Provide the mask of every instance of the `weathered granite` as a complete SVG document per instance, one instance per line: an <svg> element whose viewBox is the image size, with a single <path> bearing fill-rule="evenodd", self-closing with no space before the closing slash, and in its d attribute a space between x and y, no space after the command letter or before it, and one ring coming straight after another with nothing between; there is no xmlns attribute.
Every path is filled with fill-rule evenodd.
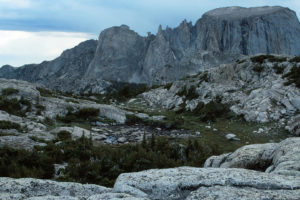
<svg viewBox="0 0 300 200"><path fill-rule="evenodd" d="M46 199L80 199L87 198L93 195L98 194L106 193L111 191L111 189L96 185L88 184L83 184L67 182L59 182L53 181L28 178L17 179L1 177L0 180L0 198L2 199L1 195L3 194L4 196L15 195L17 200L18 195L22 197L28 198L35 197L39 198L45 196Z"/></svg>
<svg viewBox="0 0 300 200"><path fill-rule="evenodd" d="M127 193L137 197L141 197L153 199L170 199L174 200L179 199L197 199L197 197L202 197L208 199L209 195L217 195L218 190L216 189L219 187L219 195L225 195L229 199L243 199L242 194L237 192L240 189L245 192L245 199L249 199L254 193L259 200L268 197L277 196L277 199L288 199L291 197L299 197L300 193L300 180L293 176L285 176L254 171L243 169L208 168L207 168L178 167L180 168L166 169L158 169L126 174L121 174L118 178L112 191L117 192ZM235 191L231 193L225 194L226 191ZM210 193L207 191L213 191Z"/></svg>
<svg viewBox="0 0 300 200"><path fill-rule="evenodd" d="M238 149L235 152L218 156L213 156L207 159L204 165L206 167L236 168L253 169L263 171L267 173L275 174L290 175L296 177L300 180L300 138L293 137L284 140L279 143L273 143L261 144L247 145Z"/></svg>
<svg viewBox="0 0 300 200"><path fill-rule="evenodd" d="M258 64L263 68L260 72L254 69L259 65L251 60L252 56L246 57L242 60L229 64L225 64L185 78L181 80L173 82L169 88L161 87L145 92L140 96L151 106L156 106L175 111L183 108L188 111L193 111L200 102L206 104L211 101L215 101L217 97L222 100L221 103L231 105L230 110L237 115L243 116L246 121L253 122L258 122L262 123L279 120L283 118L289 118L298 112L297 101L300 97L300 90L294 85L285 86L287 79L282 77L296 64L291 61L291 57L279 55L274 55L274 57L279 59L283 57L288 60L285 62L271 62L266 59L262 64ZM189 99L184 95L191 87L195 88L195 92L198 96L193 99ZM276 73L275 67L283 68L283 74Z"/></svg>

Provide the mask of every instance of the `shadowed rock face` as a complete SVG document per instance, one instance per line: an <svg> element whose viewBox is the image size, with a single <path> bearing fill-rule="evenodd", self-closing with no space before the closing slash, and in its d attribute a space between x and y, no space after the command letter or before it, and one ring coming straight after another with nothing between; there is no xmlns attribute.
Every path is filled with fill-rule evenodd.
<svg viewBox="0 0 300 200"><path fill-rule="evenodd" d="M39 83L46 86L50 88L64 91L68 91L73 90L77 88L79 84L77 84L82 77L82 75L86 72L88 64L90 63L94 56L97 45L97 40L88 40L71 49L66 50L57 58L51 61L45 61L39 64L35 64L25 65L18 68L14 68L10 66L6 65L0 69L0 78L18 79L28 81L28 82Z"/></svg>
<svg viewBox="0 0 300 200"><path fill-rule="evenodd" d="M184 21L177 27L173 29L167 27L164 31L160 26L156 35L150 34L146 37L140 36L125 25L110 28L105 30L100 34L98 42L93 40L84 42L72 49L66 51L58 58L49 62L44 62L38 65L26 65L17 69L7 66L0 68L0 77L20 79L43 84L53 89L68 91L80 91L92 86L96 92L109 85L104 81L113 81L151 84L161 84L179 79L189 74L223 63L229 63L245 55L251 55L260 53L269 54L284 54L293 55L300 54L300 25L295 12L287 8L278 7L257 7L253 8L231 7L215 9L206 13L194 24Z"/></svg>
<svg viewBox="0 0 300 200"><path fill-rule="evenodd" d="M104 30L100 35L98 44L95 56L88 68L85 78L100 78L108 80L112 80L122 82L143 82L140 78L140 73L142 69L142 65L141 61L145 54L147 44L146 39L140 36L136 33L134 31L130 30L128 26L124 25L118 27L114 27Z"/></svg>

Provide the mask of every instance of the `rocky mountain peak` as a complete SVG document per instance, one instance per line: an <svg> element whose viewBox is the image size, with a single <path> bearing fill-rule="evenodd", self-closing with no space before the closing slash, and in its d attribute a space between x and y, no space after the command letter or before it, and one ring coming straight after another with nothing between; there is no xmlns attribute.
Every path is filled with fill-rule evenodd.
<svg viewBox="0 0 300 200"><path fill-rule="evenodd" d="M158 36L162 34L163 30L162 29L162 25L159 25L157 33Z"/></svg>
<svg viewBox="0 0 300 200"><path fill-rule="evenodd" d="M274 6L254 7L246 8L242 7L234 6L233 7L229 7L219 8L206 12L203 16L215 17L227 19L238 19L250 17L255 17L269 15L273 15L282 11L295 15L295 12L287 8L282 7L278 6Z"/></svg>
<svg viewBox="0 0 300 200"><path fill-rule="evenodd" d="M0 77L20 79L43 84L51 88L56 88L63 82L71 82L70 77L76 78L76 82L84 88L88 87L92 81L100 82L105 81L153 84L162 84L174 81L190 74L196 73L205 69L232 62L246 55L265 54L275 54L296 55L300 54L300 24L295 12L287 8L276 6L252 7L251 8L235 7L218 8L206 13L194 24L185 20L177 27L163 30L160 24L156 36L149 33L147 37L141 36L125 25L108 28L101 32L98 41L85 42L72 49L66 51L58 58L53 61L34 65L30 65L15 69L1 68ZM82 57L82 62L78 62L78 57ZM63 87L64 90L72 89ZM75 72L79 68L80 72ZM79 88L75 86L75 91Z"/></svg>

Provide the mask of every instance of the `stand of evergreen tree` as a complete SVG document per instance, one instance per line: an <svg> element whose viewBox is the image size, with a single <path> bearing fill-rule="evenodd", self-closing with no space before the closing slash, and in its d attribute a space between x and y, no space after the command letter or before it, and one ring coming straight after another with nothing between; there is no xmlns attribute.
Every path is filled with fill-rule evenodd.
<svg viewBox="0 0 300 200"><path fill-rule="evenodd" d="M59 143L55 143L59 140L57 139L51 142L46 146L42 147L37 147L33 150L29 151L23 150L18 150L7 147L0 148L0 176L19 178L24 177L30 177L46 179L54 179L54 164L67 163L67 167L63 171L63 175L57 179L61 181L68 181L84 183L91 183L105 186L112 187L119 174L127 172L134 172L148 169L159 168L168 168L182 166L184 165L201 167L205 161L209 156L219 154L218 147L212 147L199 143L197 139L188 139L185 145L170 142L170 139L166 137L156 137L153 135L148 141L144 136L144 140L139 144L111 145L93 145L92 139L84 136L76 140L72 140L67 137Z"/></svg>

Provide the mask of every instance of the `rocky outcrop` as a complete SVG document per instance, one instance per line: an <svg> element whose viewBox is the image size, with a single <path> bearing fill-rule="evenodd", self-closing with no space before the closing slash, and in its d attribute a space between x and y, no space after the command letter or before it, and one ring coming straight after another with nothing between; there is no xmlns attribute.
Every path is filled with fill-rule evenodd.
<svg viewBox="0 0 300 200"><path fill-rule="evenodd" d="M145 198L135 197L128 194L122 193L103 193L105 194L95 195L94 195L88 198L88 200L113 200L111 199L116 200L151 200L147 198Z"/></svg>
<svg viewBox="0 0 300 200"><path fill-rule="evenodd" d="M200 102L206 104L217 99L221 100L221 103L230 105L230 110L236 114L244 116L244 120L262 123L277 120L283 120L288 119L292 116L299 110L298 103L300 96L300 90L293 85L287 86L288 79L284 78L284 74L287 74L294 65L299 67L299 64L293 62L291 58L283 56L275 55L267 59L262 59L262 64L254 60L259 57L248 57L231 64L224 64L217 68L213 68L172 83L169 87L160 87L142 94L142 98L152 106L156 106L171 110L176 110L184 108L188 111L193 111ZM189 96L188 92L192 93L192 100ZM281 70L281 73L278 73L277 69Z"/></svg>
<svg viewBox="0 0 300 200"><path fill-rule="evenodd" d="M2 79L0 79L0 92L4 89L11 88L18 90L17 94L13 94L8 97L11 98L16 98L20 99L22 97L27 100L31 102L32 105L36 104L38 99L40 105L44 106L45 108L41 114L40 121L45 117L55 118L58 115L65 115L68 111L67 107L72 107L76 109L84 108L89 107L98 108L100 112L99 111L100 116L114 120L119 123L124 123L126 120L126 112L115 106L103 104L99 104L92 101L79 99L78 98L68 97L61 95L57 94L53 91L49 91L51 94L46 95L40 94L39 85L33 84L25 81ZM35 109L33 105L32 113L28 113L28 115L32 114L33 116Z"/></svg>
<svg viewBox="0 0 300 200"><path fill-rule="evenodd" d="M300 136L300 115L295 115L297 116L292 117L288 122L286 127L284 128L287 130L292 134L296 136Z"/></svg>
<svg viewBox="0 0 300 200"><path fill-rule="evenodd" d="M245 146L239 149L232 153L218 156L213 156L206 160L204 167L236 168L240 168L257 170L267 172L265 173L277 174L290 175L300 177L300 138L289 138L279 143L259 144L249 145Z"/></svg>
<svg viewBox="0 0 300 200"><path fill-rule="evenodd" d="M0 110L0 122L6 121L20 125L19 130L0 127L0 147L6 146L13 147L17 149L32 149L36 146L45 146L47 142L54 140L60 131L68 131L71 135L73 139L77 139L84 135L87 137L91 136L94 143L115 144L123 144L141 142L144 135L149 139L153 133L156 136L165 136L183 138L187 138L193 136L193 132L186 130L167 130L150 126L140 125L132 125L130 126L125 124L127 114L134 115L140 118L151 121L162 121L166 116L158 115L150 116L144 113L135 113L127 111L126 105L120 108L116 106L103 104L99 104L91 100L86 100L70 96L64 96L58 93L49 90L47 95L43 94L43 91L34 84L25 81L0 79L0 98L15 99L24 99L31 103L31 109L26 112L24 110L23 116L19 116ZM63 124L57 120L57 116L63 117L68 113L70 109L78 110L84 108L92 108L90 107L99 109L98 121L91 122L89 127L84 124ZM15 89L15 93L10 94L7 96L2 94L5 89ZM43 109L38 112L38 107L42 107ZM88 129L81 128L80 126L87 127Z"/></svg>
<svg viewBox="0 0 300 200"><path fill-rule="evenodd" d="M86 41L74 48L66 51L55 60L35 65L26 65L19 68L13 68L9 66L3 66L0 70L0 77L19 79L42 84L50 88L64 91L83 92L90 91L100 93L106 88L111 87L113 82L145 83L150 85L161 84L177 80L187 75L224 63L230 63L240 57L261 53L268 54L282 54L295 55L300 54L300 24L295 13L289 9L277 6L275 7L257 7L253 8L231 7L215 9L206 13L193 25L185 20L177 27L173 29L167 27L164 31L160 25L156 35L150 34L146 37L140 36L125 25L110 28L105 30L100 34L98 42L93 40Z"/></svg>
<svg viewBox="0 0 300 200"><path fill-rule="evenodd" d="M101 186L90 184L83 184L67 182L59 182L47 180L43 180L30 178L16 179L1 177L0 180L0 199L3 200L67 200L112 200L110 199L119 200L150 200L146 198L135 197L131 195L123 193L114 193L111 188L106 188Z"/></svg>
<svg viewBox="0 0 300 200"><path fill-rule="evenodd" d="M128 193L138 197L144 197L152 199L224 199L224 195L229 199L253 199L253 197L258 197L254 199L297 199L299 196L300 181L292 176L286 176L270 174L242 169L206 168L179 167L181 168L153 170L149 170L141 172L125 174L120 174L112 191ZM233 191L230 193L225 193L228 191Z"/></svg>
<svg viewBox="0 0 300 200"><path fill-rule="evenodd" d="M41 94L42 90L36 85L25 81L0 79L0 97L1 103L0 118L0 122L7 123L7 122L14 123L18 128L0 127L0 147L7 146L19 149L32 149L36 146L45 146L47 141L55 139L56 135L51 133L56 133L61 130L66 130L70 132L75 140L76 139L82 136L84 131L87 137L91 135L94 141L105 141L107 137L103 134L108 132L104 130L100 133L96 131L91 131L76 127L67 127L57 128L57 130L52 130L53 126L57 126L55 123L57 116L65 116L70 108L77 110L84 108L95 108L99 109L99 113L98 120L106 120L108 119L116 124L124 124L126 120L126 114L127 112L115 106L102 104L87 100L84 100L77 98L63 96L49 90L49 95ZM18 116L14 114L3 111L4 106L1 98L8 99L6 103L15 101L14 99L20 100L21 99L26 100L30 105L30 109L27 110L22 107L20 108L23 114ZM13 93L5 96L3 93L6 89L10 90L14 89ZM96 123L103 129L103 125L99 122ZM47 121L52 123L52 125L47 124ZM10 107L12 105L6 105Z"/></svg>

